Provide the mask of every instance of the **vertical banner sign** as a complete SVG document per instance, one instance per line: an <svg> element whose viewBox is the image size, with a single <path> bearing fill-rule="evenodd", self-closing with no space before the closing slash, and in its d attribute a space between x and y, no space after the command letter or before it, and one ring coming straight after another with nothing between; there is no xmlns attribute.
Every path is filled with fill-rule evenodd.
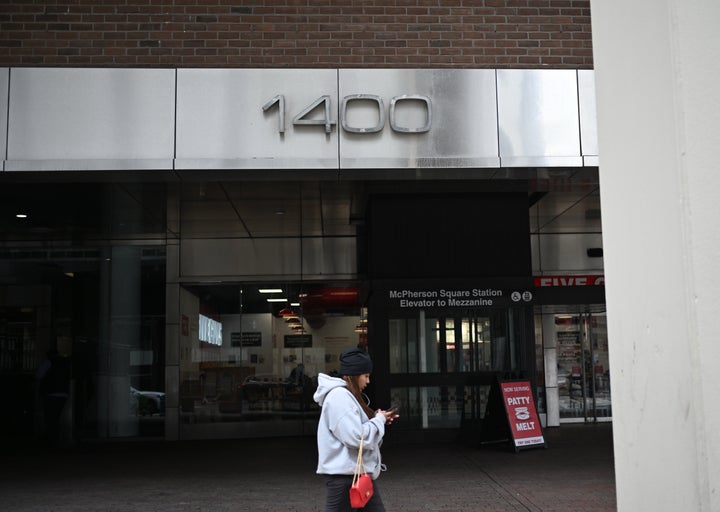
<svg viewBox="0 0 720 512"><path fill-rule="evenodd" d="M532 394L530 381L508 381L500 383L503 400L511 432L516 450L522 448L545 444L544 439Z"/></svg>

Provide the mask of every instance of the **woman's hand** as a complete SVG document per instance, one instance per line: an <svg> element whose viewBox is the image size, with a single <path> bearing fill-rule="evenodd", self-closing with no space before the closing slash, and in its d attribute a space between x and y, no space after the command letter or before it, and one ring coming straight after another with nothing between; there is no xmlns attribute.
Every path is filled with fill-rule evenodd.
<svg viewBox="0 0 720 512"><path fill-rule="evenodd" d="M382 410L380 409L376 411L377 414L381 414L385 416L386 422L386 424L392 424L394 420L398 418L400 414L397 414L397 408L392 408L394 409L386 410Z"/></svg>

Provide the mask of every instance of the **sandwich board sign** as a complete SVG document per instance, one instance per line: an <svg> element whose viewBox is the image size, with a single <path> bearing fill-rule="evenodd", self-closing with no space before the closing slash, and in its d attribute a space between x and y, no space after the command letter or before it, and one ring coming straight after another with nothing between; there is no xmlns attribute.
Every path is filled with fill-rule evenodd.
<svg viewBox="0 0 720 512"><path fill-rule="evenodd" d="M546 446L540 422L537 413L532 393L530 381L506 381L500 383L501 392L511 434L514 444L515 450L540 446Z"/></svg>

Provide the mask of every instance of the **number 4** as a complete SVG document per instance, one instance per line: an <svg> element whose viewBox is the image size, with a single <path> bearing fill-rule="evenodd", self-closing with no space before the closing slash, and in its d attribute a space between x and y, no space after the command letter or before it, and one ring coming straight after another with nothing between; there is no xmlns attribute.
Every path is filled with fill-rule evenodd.
<svg viewBox="0 0 720 512"><path fill-rule="evenodd" d="M329 95L323 95L297 114L293 119L293 125L324 125L326 133L331 133L333 125L337 123L331 120L331 101ZM306 119L307 116L318 107L321 103L324 104L324 119Z"/></svg>
<svg viewBox="0 0 720 512"><path fill-rule="evenodd" d="M292 125L319 125L324 126L326 134L331 132L336 122L331 120L331 101L329 95L324 95L317 99L296 115L293 119ZM265 113L276 104L278 105L278 130L281 134L285 132L285 100L284 95L276 95L263 105L262 109ZM322 104L324 105L324 117L321 119L315 119L309 118L310 114Z"/></svg>

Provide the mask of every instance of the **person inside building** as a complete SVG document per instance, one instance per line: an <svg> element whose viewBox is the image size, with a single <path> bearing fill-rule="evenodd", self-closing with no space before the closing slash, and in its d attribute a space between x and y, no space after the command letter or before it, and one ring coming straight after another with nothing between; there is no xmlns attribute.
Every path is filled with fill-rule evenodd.
<svg viewBox="0 0 720 512"><path fill-rule="evenodd" d="M61 439L61 421L62 413L69 396L70 370L70 363L69 359L61 356L56 348L52 348L46 352L46 359L38 369L36 373L43 412L44 429L43 434L43 439L49 449L57 448Z"/></svg>
<svg viewBox="0 0 720 512"><path fill-rule="evenodd" d="M365 351L357 348L343 350L340 356L340 376L335 378L321 372L318 377L318 387L313 399L322 407L317 434L318 456L317 474L326 475L326 512L351 512L349 493L356 466L361 440L363 444L362 456L365 470L373 480L373 496L362 510L376 512L381 512L385 510L376 481L383 467L380 450L386 427L399 417L396 409L372 411L362 392L369 383L373 365L370 357Z"/></svg>

